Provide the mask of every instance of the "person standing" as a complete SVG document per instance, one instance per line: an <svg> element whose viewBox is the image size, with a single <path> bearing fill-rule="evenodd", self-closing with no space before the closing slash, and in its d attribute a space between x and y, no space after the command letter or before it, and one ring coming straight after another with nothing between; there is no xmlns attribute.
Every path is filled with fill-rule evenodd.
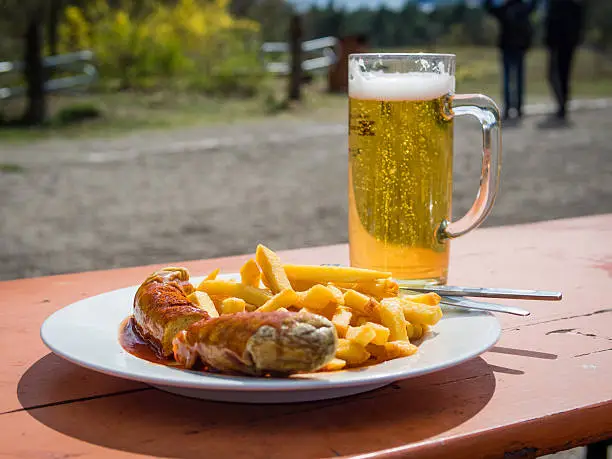
<svg viewBox="0 0 612 459"><path fill-rule="evenodd" d="M492 0L486 0L483 7L499 21L500 30L498 44L501 51L503 68L504 108L504 119L509 120L514 109L518 118L522 117L525 85L524 74L524 62L526 53L531 45L533 36L533 28L530 20L530 16L537 6L538 0L505 0L502 5L495 6Z"/></svg>
<svg viewBox="0 0 612 459"><path fill-rule="evenodd" d="M586 5L584 0L548 0L545 24L545 40L549 55L549 82L557 103L557 113L547 122L565 124L567 108L570 96L570 80L572 63L575 51L582 39Z"/></svg>

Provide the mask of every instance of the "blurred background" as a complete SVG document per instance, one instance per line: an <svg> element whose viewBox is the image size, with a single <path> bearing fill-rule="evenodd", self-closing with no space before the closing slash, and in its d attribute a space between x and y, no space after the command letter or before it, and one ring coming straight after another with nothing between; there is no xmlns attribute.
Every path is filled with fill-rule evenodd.
<svg viewBox="0 0 612 459"><path fill-rule="evenodd" d="M351 51L449 52L457 54L457 93L487 93L505 108L499 16L492 12L505 2L368 0L320 1L248 0L0 0L0 280L248 253L261 241L275 250L346 242L347 117L346 56ZM536 2L529 18L533 32L525 56L523 117L510 119L504 132L504 168L499 199L486 225L512 224L612 212L612 1L575 1L585 12L572 65L570 102L565 123L545 123L558 109L549 80L550 47L547 43L547 1ZM468 209L478 187L481 135L476 121L456 121L454 211L458 217Z"/></svg>

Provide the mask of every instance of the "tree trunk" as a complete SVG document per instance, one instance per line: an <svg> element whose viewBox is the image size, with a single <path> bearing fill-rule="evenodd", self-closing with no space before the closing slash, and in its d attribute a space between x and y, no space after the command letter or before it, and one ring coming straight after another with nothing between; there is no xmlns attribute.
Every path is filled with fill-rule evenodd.
<svg viewBox="0 0 612 459"><path fill-rule="evenodd" d="M289 37L290 59L289 89L288 94L289 100L299 101L301 97L302 69L302 33L301 20L300 16L296 15L291 18Z"/></svg>
<svg viewBox="0 0 612 459"><path fill-rule="evenodd" d="M43 53L42 26L44 16L40 10L35 10L30 12L25 38L24 69L24 76L27 87L27 107L23 117L24 124L33 125L38 125L44 123L46 115L46 101L44 88L45 82L45 74L43 64Z"/></svg>
<svg viewBox="0 0 612 459"><path fill-rule="evenodd" d="M49 16L47 32L47 40L49 48L49 54L53 56L58 54L58 29L60 14L61 12L62 0L50 0L49 11Z"/></svg>
<svg viewBox="0 0 612 459"><path fill-rule="evenodd" d="M250 8L254 2L250 0L231 0L229 9L231 14L239 17L243 17L247 15Z"/></svg>
<svg viewBox="0 0 612 459"><path fill-rule="evenodd" d="M54 56L58 54L58 29L62 3L63 0L49 0L49 15L46 29L47 35L46 37L50 56ZM55 72L55 68L49 67L45 69L45 76L47 81L52 79Z"/></svg>

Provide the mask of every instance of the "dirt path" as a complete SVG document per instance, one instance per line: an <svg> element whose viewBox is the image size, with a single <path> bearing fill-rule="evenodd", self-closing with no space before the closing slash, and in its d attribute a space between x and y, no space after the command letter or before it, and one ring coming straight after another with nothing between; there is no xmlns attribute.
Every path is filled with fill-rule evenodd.
<svg viewBox="0 0 612 459"><path fill-rule="evenodd" d="M286 120L211 127L178 131L142 133L113 140L57 140L20 146L0 145L0 163L20 165L21 172L0 172L0 206L2 210L0 250L0 279L5 279L236 254L251 251L260 240L277 249L346 242L346 128L344 123L318 123ZM536 128L539 117L528 118L520 128L507 129L504 134L504 170L500 196L487 225L498 225L599 213L612 212L612 117L604 110L574 112L572 129L541 131ZM455 215L461 215L471 203L478 184L480 136L475 124L461 120L457 127L455 179Z"/></svg>

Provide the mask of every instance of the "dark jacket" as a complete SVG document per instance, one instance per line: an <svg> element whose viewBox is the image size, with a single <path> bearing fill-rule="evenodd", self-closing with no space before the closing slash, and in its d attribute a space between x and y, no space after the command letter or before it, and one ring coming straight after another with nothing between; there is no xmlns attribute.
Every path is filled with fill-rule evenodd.
<svg viewBox="0 0 612 459"><path fill-rule="evenodd" d="M526 51L531 45L533 37L533 28L530 20L530 16L535 9L537 5L538 0L529 0L525 2L521 0L512 0L506 1L502 6L493 6L492 0L485 0L484 8L499 20L500 30L498 45L501 49L516 50Z"/></svg>
<svg viewBox="0 0 612 459"><path fill-rule="evenodd" d="M550 47L574 47L578 45L582 39L586 6L584 0L548 0L548 5L545 23L545 42ZM600 1L611 1L609 0L597 0Z"/></svg>

